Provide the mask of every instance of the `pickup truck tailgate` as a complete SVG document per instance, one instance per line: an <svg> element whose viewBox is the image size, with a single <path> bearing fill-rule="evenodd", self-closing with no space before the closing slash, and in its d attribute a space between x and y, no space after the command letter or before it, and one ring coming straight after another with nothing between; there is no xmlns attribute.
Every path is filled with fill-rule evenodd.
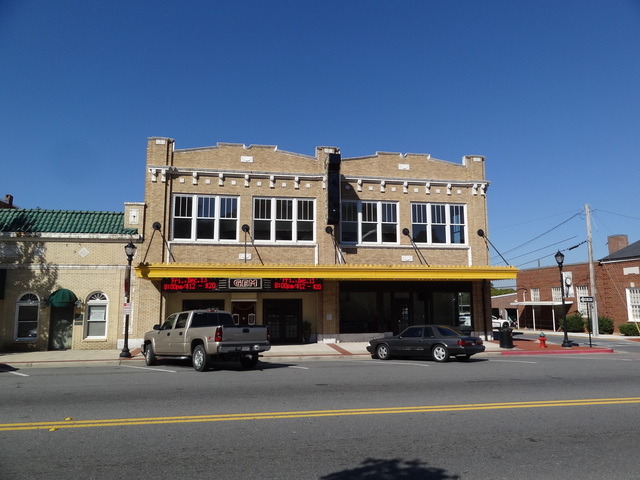
<svg viewBox="0 0 640 480"><path fill-rule="evenodd" d="M217 349L219 353L248 352L256 353L270 350L270 346L268 340L268 330L266 326L224 326L222 333L222 340L218 345Z"/></svg>
<svg viewBox="0 0 640 480"><path fill-rule="evenodd" d="M234 327L224 326L222 334L222 341L225 343L240 342L238 343L257 342L267 342L267 326L249 326L245 327L241 326Z"/></svg>

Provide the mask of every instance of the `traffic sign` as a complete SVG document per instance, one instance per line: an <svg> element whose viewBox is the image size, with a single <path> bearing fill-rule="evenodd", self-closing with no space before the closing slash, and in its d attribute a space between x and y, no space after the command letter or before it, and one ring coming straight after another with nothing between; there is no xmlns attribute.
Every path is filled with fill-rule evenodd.
<svg viewBox="0 0 640 480"><path fill-rule="evenodd" d="M580 298L580 302L583 303L592 303L594 302L594 298L591 296L581 296Z"/></svg>

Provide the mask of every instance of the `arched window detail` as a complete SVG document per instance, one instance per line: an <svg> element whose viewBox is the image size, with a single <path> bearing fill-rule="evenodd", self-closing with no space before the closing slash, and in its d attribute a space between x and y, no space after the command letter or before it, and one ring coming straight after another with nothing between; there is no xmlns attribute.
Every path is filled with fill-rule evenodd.
<svg viewBox="0 0 640 480"><path fill-rule="evenodd" d="M38 335L40 300L36 294L32 293L25 293L16 301L16 319L15 336L16 340L36 340Z"/></svg>
<svg viewBox="0 0 640 480"><path fill-rule="evenodd" d="M108 304L108 300L105 294L101 292L95 292L88 296L86 304L85 338L106 338L107 308Z"/></svg>

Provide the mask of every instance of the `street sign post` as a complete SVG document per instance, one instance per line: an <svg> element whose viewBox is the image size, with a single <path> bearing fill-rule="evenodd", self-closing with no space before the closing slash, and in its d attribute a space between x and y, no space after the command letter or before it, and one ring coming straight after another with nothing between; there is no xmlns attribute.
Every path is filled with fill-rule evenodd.
<svg viewBox="0 0 640 480"><path fill-rule="evenodd" d="M585 303L587 308L587 317L590 321L591 317L591 305L593 304L594 300L593 296L580 296L579 299L581 303ZM591 348L592 346L592 341L591 337L592 329L590 322L588 320L587 325L587 327L589 335L589 344Z"/></svg>

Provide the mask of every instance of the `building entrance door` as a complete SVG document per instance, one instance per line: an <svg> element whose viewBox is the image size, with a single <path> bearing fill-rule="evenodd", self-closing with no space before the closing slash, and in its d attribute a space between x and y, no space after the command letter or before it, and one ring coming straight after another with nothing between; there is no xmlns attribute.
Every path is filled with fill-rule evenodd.
<svg viewBox="0 0 640 480"><path fill-rule="evenodd" d="M263 301L264 317L264 324L268 326L270 330L271 338L271 343L300 343L303 341L302 336L301 324L302 320L302 300L298 299L292 299L278 300L272 299Z"/></svg>
<svg viewBox="0 0 640 480"><path fill-rule="evenodd" d="M51 307L50 337L49 340L49 350L66 350L72 348L72 322L74 306L72 305L67 307Z"/></svg>
<svg viewBox="0 0 640 480"><path fill-rule="evenodd" d="M395 335L400 333L412 324L410 313L410 304L408 300L400 299L402 300L394 300L393 304L394 322L395 323L393 331Z"/></svg>
<svg viewBox="0 0 640 480"><path fill-rule="evenodd" d="M231 313L234 321L236 325L255 325L256 311L256 302L250 301L231 301L232 308Z"/></svg>

